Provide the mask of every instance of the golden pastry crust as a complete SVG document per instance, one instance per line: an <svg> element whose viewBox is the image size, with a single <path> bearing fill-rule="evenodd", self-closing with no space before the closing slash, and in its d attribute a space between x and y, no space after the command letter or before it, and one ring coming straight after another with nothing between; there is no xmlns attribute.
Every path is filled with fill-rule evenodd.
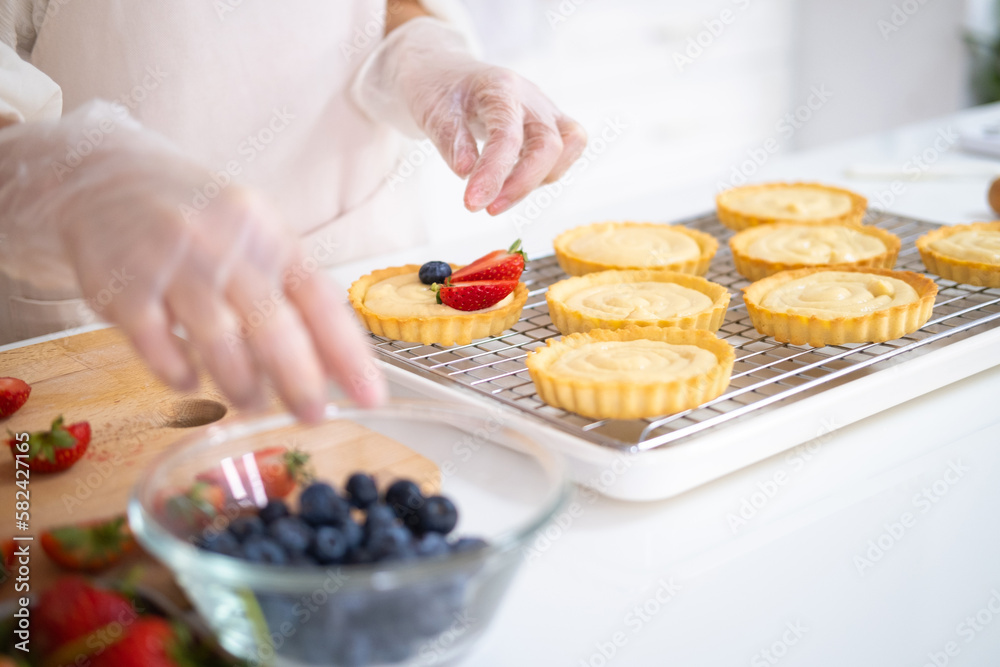
<svg viewBox="0 0 1000 667"><path fill-rule="evenodd" d="M421 266L414 264L377 270L356 280L348 289L349 301L364 326L374 334L391 339L424 344L437 344L445 346L470 344L475 339L495 336L512 327L518 320L528 297L528 289L522 281L513 291L513 300L503 307L488 311L472 312L455 311L455 314L427 317L388 317L377 314L364 305L365 296L369 288L380 281L399 275L418 272Z"/></svg>
<svg viewBox="0 0 1000 667"><path fill-rule="evenodd" d="M703 275L708 269L711 261L718 249L718 241L709 234L677 225L667 225L656 223L624 222L601 222L577 227L561 233L554 239L553 244L559 265L568 275L577 276L600 271L650 269L667 270L696 275ZM697 244L699 251L698 257L664 264L650 265L637 257L636 261L619 264L604 262L576 254L569 248L574 241L588 234L600 233L610 229L667 229L683 234L691 239Z"/></svg>
<svg viewBox="0 0 1000 667"><path fill-rule="evenodd" d="M752 255L749 251L750 246L763 236L778 230L803 226L803 223L775 223L769 225L749 227L739 232L729 239L729 244L737 271L748 280L756 281L782 271L824 266L830 266L823 264L787 263L772 261ZM848 226L853 230L879 239L886 247L885 252L848 263L840 262L836 264L844 265L890 269L894 267L901 245L899 237L885 230L872 226ZM833 225L810 225L808 227L825 228Z"/></svg>
<svg viewBox="0 0 1000 667"><path fill-rule="evenodd" d="M631 326L617 330L595 329L586 333L575 333L558 340L549 340L547 346L533 350L525 361L539 396L546 404L595 419L635 419L670 414L694 408L721 395L729 384L736 353L732 346L708 331L671 328ZM637 340L659 341L674 345L689 345L698 347L714 355L716 363L706 372L680 379L655 378L647 381L602 381L565 377L552 372L552 366L564 353L592 343Z"/></svg>
<svg viewBox="0 0 1000 667"><path fill-rule="evenodd" d="M717 331L723 322L730 300L730 294L725 287L697 276L672 271L652 270L609 270L569 278L551 285L546 294L550 317L555 327L563 334L591 331L596 328L607 329L618 329L628 326L640 326L675 327L683 329L701 329ZM569 297L591 286L635 283L658 282L675 284L704 294L712 303L708 309L686 316L658 319L619 319L611 317L599 317L584 313L571 307L566 301Z"/></svg>
<svg viewBox="0 0 1000 667"><path fill-rule="evenodd" d="M781 272L755 282L743 289L745 303L755 330L780 342L818 347L848 343L882 342L899 338L915 331L925 324L931 315L937 293L937 285L926 276L914 272L835 265L827 267L809 268ZM760 305L771 291L784 284L810 275L828 271L845 272L883 276L903 281L913 288L917 295L916 300L869 313L852 316L825 317L777 312Z"/></svg>
<svg viewBox="0 0 1000 667"><path fill-rule="evenodd" d="M853 191L816 183L793 183L777 182L771 183L742 186L723 191L717 195L716 200L718 218L726 226L737 231L758 225L782 222L795 222L801 224L837 224L860 225L867 209L867 199ZM731 202L734 195L782 189L795 189L800 188L826 191L834 194L846 196L850 201L849 210L843 213L807 219L795 216L763 215L741 210Z"/></svg>
<svg viewBox="0 0 1000 667"><path fill-rule="evenodd" d="M986 262L965 259L945 254L931 247L936 242L960 232L1000 232L1000 221L993 221L943 227L934 230L917 239L916 246L928 271L948 280L964 284L991 287L1000 287L1000 265Z"/></svg>

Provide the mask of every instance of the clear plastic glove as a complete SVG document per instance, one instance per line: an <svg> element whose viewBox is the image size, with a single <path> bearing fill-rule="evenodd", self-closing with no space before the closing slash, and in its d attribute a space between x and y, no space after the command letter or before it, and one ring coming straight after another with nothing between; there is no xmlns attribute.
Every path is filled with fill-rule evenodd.
<svg viewBox="0 0 1000 667"><path fill-rule="evenodd" d="M234 183L220 189L211 201L197 201L196 192L211 192L212 174L185 158L161 137L144 130L120 109L97 101L52 124L22 124L0 130L0 233L7 235L0 247L1 268L16 280L51 286L73 279L88 302L101 305L99 314L122 328L154 372L168 384L184 390L197 386L195 366L170 332L176 323L182 325L198 356L224 393L240 408L260 408L265 402L264 379L269 378L285 403L303 420L319 420L326 397L326 377L336 378L361 405L379 403L386 389L340 292L319 272L302 271L299 245L264 202Z"/></svg>
<svg viewBox="0 0 1000 667"><path fill-rule="evenodd" d="M432 18L416 18L391 32L360 70L353 87L354 100L371 118L392 124L411 136L425 135L431 139L451 169L462 178L468 176L464 205L473 212L485 208L494 215L511 207L538 186L556 181L585 150L586 134L580 125L560 112L535 85L506 69L481 63L473 58L462 35L442 21ZM484 140L481 154L476 139Z"/></svg>

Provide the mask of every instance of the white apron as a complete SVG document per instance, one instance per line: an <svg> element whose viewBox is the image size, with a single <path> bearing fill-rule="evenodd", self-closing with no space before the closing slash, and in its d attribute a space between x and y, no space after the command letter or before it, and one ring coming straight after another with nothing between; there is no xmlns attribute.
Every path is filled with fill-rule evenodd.
<svg viewBox="0 0 1000 667"><path fill-rule="evenodd" d="M176 0L165 4L127 0L50 0L46 10L44 2L0 0L0 19L31 4L30 23L22 16L16 35L20 53L61 87L64 113L96 97L122 102L143 125L160 133L216 173L221 184L228 177L266 194L306 245L306 253L329 265L420 243L425 237L415 206L416 177L401 184L387 178L396 166L403 138L387 126L371 122L346 95L352 75L382 37L385 0ZM29 285L0 277L0 293L9 301L0 305L0 344L86 323L94 317L80 302L75 286Z"/></svg>

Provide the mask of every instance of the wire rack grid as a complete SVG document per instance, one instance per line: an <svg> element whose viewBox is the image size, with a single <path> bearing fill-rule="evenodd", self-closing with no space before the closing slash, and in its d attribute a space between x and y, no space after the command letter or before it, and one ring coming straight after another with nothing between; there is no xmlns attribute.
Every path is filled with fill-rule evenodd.
<svg viewBox="0 0 1000 667"><path fill-rule="evenodd" d="M531 350L560 335L549 318L545 292L550 284L567 277L552 255L529 260L522 278L531 291L518 323L504 334L462 346L443 347L402 342L371 335L371 342L380 357L391 364L442 383L491 398L582 439L619 450L642 451L686 441L711 428L729 427L737 421L790 405L796 401L1000 325L1000 289L969 286L937 278L939 292L931 319L921 329L900 339L879 343L834 345L818 348L780 343L757 332L750 321L740 290L750 283L736 272L727 242L732 232L721 224L713 213L675 223L712 234L720 241L720 250L705 278L726 286L734 296L718 335L736 348L736 360L730 385L721 396L694 409L662 417L639 420L593 420L544 404L537 395L523 360ZM864 222L886 229L900 237L903 245L895 268L921 272L925 271L914 241L939 224L888 214L870 213Z"/></svg>

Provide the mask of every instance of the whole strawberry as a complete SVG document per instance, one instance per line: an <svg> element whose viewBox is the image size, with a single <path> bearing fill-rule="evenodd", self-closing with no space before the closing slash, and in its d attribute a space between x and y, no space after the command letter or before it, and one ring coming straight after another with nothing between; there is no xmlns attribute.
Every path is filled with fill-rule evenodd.
<svg viewBox="0 0 1000 667"><path fill-rule="evenodd" d="M53 421L51 430L31 433L27 441L27 451L23 451L25 442L12 433L8 443L15 459L22 455L27 455L27 463L30 470L42 473L58 472L67 469L73 465L84 455L91 440L91 430L88 422L79 422L67 426L63 426L63 417L59 416Z"/></svg>
<svg viewBox="0 0 1000 667"><path fill-rule="evenodd" d="M31 389L30 385L19 379L10 377L2 377L0 380L0 419L6 418L13 414L22 407L30 395Z"/></svg>
<svg viewBox="0 0 1000 667"><path fill-rule="evenodd" d="M80 576L67 576L59 579L40 597L34 606L32 618L37 627L39 642L43 654L49 654L110 624L117 623L124 626L133 622L137 613L130 602L120 594L95 587Z"/></svg>
<svg viewBox="0 0 1000 667"><path fill-rule="evenodd" d="M159 617L148 616L141 618L128 627L123 637L106 650L95 656L91 664L95 667L179 667L189 664L184 655L184 645L169 622Z"/></svg>
<svg viewBox="0 0 1000 667"><path fill-rule="evenodd" d="M519 280L525 266L525 254L520 248L521 242L518 238L507 251L501 250L494 251L478 259L466 266L452 273L450 278L452 283L478 281L496 281Z"/></svg>

